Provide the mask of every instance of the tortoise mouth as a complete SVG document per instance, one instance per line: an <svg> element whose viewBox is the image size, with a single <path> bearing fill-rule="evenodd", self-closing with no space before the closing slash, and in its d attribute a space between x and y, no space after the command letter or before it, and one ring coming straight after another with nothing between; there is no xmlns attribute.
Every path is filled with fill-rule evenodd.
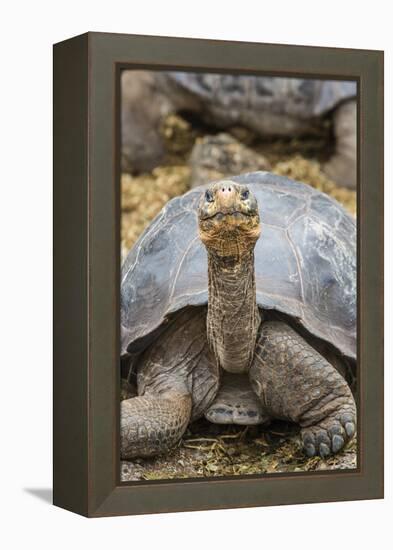
<svg viewBox="0 0 393 550"><path fill-rule="evenodd" d="M230 209L232 210L222 210L218 211L211 215L201 215L200 218L201 221L206 220L211 220L215 219L218 220L222 220L227 217L232 217L240 219L243 218L249 218L257 215L257 212L247 212L236 210Z"/></svg>

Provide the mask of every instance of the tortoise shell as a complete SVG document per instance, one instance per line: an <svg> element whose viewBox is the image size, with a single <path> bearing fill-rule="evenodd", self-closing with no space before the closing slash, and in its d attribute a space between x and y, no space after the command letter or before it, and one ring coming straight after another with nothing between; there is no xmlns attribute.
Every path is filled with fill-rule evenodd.
<svg viewBox="0 0 393 550"><path fill-rule="evenodd" d="M170 72L163 74L162 78L170 85L172 83L203 101L205 105L220 107L224 110L229 121L238 112L250 110L257 110L268 111L273 114L308 119L323 115L345 100L356 98L356 82L352 81L325 80L243 75L227 75L206 73Z"/></svg>
<svg viewBox="0 0 393 550"><path fill-rule="evenodd" d="M259 307L266 310L275 310L291 317L315 337L322 339L348 358L356 359L356 225L354 219L333 199L307 185L265 172L256 172L230 178L235 182L247 185L257 198L261 222L261 236L255 247L255 261L257 300ZM206 186L201 186L168 202L132 248L122 267L121 294L121 354L142 350L176 312L186 307L206 305L208 297L207 264L207 253L198 236L197 211L202 192Z"/></svg>

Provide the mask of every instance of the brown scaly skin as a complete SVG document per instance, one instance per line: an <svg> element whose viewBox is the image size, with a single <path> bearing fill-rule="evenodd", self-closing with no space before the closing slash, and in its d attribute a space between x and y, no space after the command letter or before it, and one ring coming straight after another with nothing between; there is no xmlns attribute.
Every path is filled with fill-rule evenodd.
<svg viewBox="0 0 393 550"><path fill-rule="evenodd" d="M258 208L255 198L248 191L231 182L222 181L212 186L202 199L199 214L199 235L208 252L208 283L209 290L208 303L207 330L208 340L220 367L229 372L235 373L248 372L254 353L257 334L261 319L255 296L254 247L260 233L260 228Z"/></svg>
<svg viewBox="0 0 393 550"><path fill-rule="evenodd" d="M137 397L126 400L121 403L121 421L120 426L121 454L122 458L147 457L162 453L174 446L183 434L190 420L192 402L190 394L181 394L174 392L170 392L162 397L154 395Z"/></svg>
<svg viewBox="0 0 393 550"><path fill-rule="evenodd" d="M263 322L256 302L254 263L254 247L260 233L260 225L257 202L247 188L228 180L211 185L201 199L199 211L199 233L208 253L209 289L207 318L205 308L189 309L180 314L175 323L169 326L143 355L138 370L138 396L121 402L121 458L159 454L169 449L181 438L189 422L205 413L216 397L219 386L221 369L233 373L248 373L252 387L262 404L261 417L286 419L299 423L304 449L308 456L319 455L325 457L340 450L356 432L356 406L350 390L344 379L332 365L289 326L280 321Z"/></svg>
<svg viewBox="0 0 393 550"><path fill-rule="evenodd" d="M180 313L175 322L169 325L143 354L138 365L138 397L132 397L121 402L120 424L121 458L126 459L137 457L147 457L163 453L175 445L183 435L190 421L199 418L215 398L219 387L219 371L213 355L208 346L206 336L206 308L190 308Z"/></svg>
<svg viewBox="0 0 393 550"><path fill-rule="evenodd" d="M305 452L309 456L319 455L325 457L340 450L355 433L356 419L356 406L351 392L344 379L331 364L327 362L324 358L290 327L283 322L271 321L262 325L250 374L252 387L261 400L264 411L273 418L287 419L297 423L301 426L301 436Z"/></svg>
<svg viewBox="0 0 393 550"><path fill-rule="evenodd" d="M254 262L254 255L251 251L235 262L224 262L210 254L208 260L209 288L209 305L207 319L207 332L209 344L213 351L221 368L229 372L238 373L248 371L254 354L257 333L261 319L259 311L255 301L255 280L254 271L250 269Z"/></svg>

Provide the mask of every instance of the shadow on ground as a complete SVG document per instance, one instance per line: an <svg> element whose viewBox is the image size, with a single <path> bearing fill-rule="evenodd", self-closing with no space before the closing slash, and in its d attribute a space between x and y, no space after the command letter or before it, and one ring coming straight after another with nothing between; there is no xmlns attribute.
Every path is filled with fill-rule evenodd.
<svg viewBox="0 0 393 550"><path fill-rule="evenodd" d="M53 504L53 490L50 488L24 488L23 490L27 493L49 504Z"/></svg>

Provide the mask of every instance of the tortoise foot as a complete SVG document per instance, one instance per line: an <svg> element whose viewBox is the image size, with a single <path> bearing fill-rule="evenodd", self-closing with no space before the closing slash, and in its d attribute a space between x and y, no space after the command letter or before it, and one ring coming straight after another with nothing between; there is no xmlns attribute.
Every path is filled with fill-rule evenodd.
<svg viewBox="0 0 393 550"><path fill-rule="evenodd" d="M130 398L122 401L120 407L120 451L121 459L126 460L138 457L151 457L166 452L178 442L186 429L190 418L191 408L191 396L174 393L168 393L161 396L148 395Z"/></svg>
<svg viewBox="0 0 393 550"><path fill-rule="evenodd" d="M356 414L351 410L344 410L339 414L325 420L318 424L302 429L301 434L304 452L308 457L319 456L326 458L341 451L356 433Z"/></svg>

